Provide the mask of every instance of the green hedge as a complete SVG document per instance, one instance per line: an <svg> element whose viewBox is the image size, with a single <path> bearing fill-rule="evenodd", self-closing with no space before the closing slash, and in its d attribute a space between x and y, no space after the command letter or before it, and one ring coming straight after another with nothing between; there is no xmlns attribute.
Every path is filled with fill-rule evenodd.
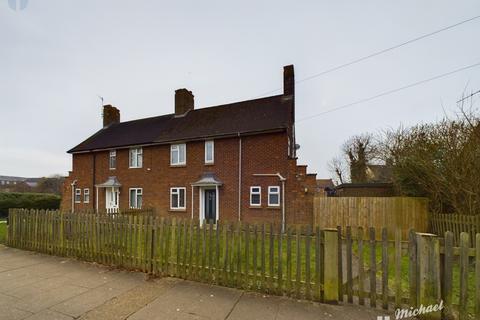
<svg viewBox="0 0 480 320"><path fill-rule="evenodd" d="M8 216L8 208L42 209L59 209L60 205L61 197L57 195L52 194L32 193L0 193L0 217L4 217Z"/></svg>

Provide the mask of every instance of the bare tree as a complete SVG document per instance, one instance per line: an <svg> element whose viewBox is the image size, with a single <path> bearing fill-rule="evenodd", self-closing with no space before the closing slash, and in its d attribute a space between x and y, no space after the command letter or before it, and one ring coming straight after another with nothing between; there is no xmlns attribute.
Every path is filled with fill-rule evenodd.
<svg viewBox="0 0 480 320"><path fill-rule="evenodd" d="M348 182L349 179L348 174L348 169L346 163L342 157L335 157L329 162L328 167L330 172L332 173L335 184L342 184Z"/></svg>

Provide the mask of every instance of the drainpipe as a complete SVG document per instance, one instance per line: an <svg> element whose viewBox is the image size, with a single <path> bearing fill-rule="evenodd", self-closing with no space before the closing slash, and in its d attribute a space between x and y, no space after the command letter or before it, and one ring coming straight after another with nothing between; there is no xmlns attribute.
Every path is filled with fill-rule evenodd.
<svg viewBox="0 0 480 320"><path fill-rule="evenodd" d="M192 184L191 195L191 218L193 221L194 217L194 187Z"/></svg>
<svg viewBox="0 0 480 320"><path fill-rule="evenodd" d="M285 178L279 173L275 173L277 174L254 174L254 176L263 176L278 177L282 185L281 187L282 189L282 226L281 224L282 229L282 233L286 232L285 231L285 224L286 220L285 209L285 186L286 178Z"/></svg>
<svg viewBox="0 0 480 320"><path fill-rule="evenodd" d="M92 189L93 197L95 197L91 200L94 200L91 202L93 207L93 203L97 203L97 190L95 187L96 183L95 179L96 175L96 155L97 154L93 153L93 160L92 185Z"/></svg>
<svg viewBox="0 0 480 320"><path fill-rule="evenodd" d="M71 206L71 212L74 213L75 190L75 186L77 182L77 180L74 180L71 184L72 189Z"/></svg>
<svg viewBox="0 0 480 320"><path fill-rule="evenodd" d="M239 161L238 168L238 221L241 221L241 198L242 178L242 139L240 135L240 133L238 133L239 141L239 158L238 163Z"/></svg>
<svg viewBox="0 0 480 320"><path fill-rule="evenodd" d="M96 193L96 197L95 199L96 203L95 207L96 205L96 213L100 212L98 210L99 203L98 199L98 197L99 199L98 194L99 189L98 186L95 186Z"/></svg>

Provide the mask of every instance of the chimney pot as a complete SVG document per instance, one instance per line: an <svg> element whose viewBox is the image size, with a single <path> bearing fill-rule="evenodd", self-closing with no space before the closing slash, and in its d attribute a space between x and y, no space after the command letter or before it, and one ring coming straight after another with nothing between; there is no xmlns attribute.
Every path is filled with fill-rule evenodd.
<svg viewBox="0 0 480 320"><path fill-rule="evenodd" d="M184 88L175 91L175 116L180 116L184 115L189 111L194 109L194 96L191 91L188 90Z"/></svg>
<svg viewBox="0 0 480 320"><path fill-rule="evenodd" d="M120 122L120 110L115 107L111 105L104 105L103 108L103 128L105 128L113 124L121 123Z"/></svg>

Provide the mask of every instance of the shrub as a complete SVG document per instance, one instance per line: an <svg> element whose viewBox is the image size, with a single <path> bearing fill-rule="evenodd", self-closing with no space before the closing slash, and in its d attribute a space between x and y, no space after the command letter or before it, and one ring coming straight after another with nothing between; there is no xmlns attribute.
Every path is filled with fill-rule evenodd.
<svg viewBox="0 0 480 320"><path fill-rule="evenodd" d="M0 193L0 217L4 217L8 216L8 208L42 209L59 209L61 197L57 195L51 194L27 193Z"/></svg>

